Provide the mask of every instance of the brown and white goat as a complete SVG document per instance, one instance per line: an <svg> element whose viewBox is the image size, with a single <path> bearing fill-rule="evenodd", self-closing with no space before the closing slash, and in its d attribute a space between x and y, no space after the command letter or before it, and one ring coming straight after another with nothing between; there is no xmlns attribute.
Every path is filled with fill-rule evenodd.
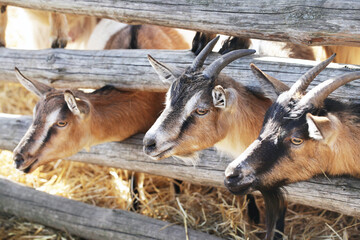
<svg viewBox="0 0 360 240"><path fill-rule="evenodd" d="M68 157L83 149L99 143L111 141L120 141L138 132L144 132L153 124L162 108L162 103L165 97L165 93L147 92L125 92L109 86L99 89L92 93L86 93L76 90L60 90L49 87L36 81L27 79L17 71L17 76L20 82L29 90L38 95L40 99L34 110L34 121L28 131L14 151L14 158L17 168L29 173L41 165L52 160ZM105 45L112 49L127 48L131 45L143 48L147 47L155 49L187 48L188 46L180 34L170 29L164 29L161 33L157 32L151 26L125 26L115 23L124 27L112 34L103 34L110 38ZM96 30L108 33L108 28L103 27ZM136 27L136 32L130 29Z"/></svg>
<svg viewBox="0 0 360 240"><path fill-rule="evenodd" d="M329 57L336 52L336 56L333 62L338 63L351 64L355 64L360 65L360 47L344 46L338 46L334 45L336 46L324 46L321 48L324 52L327 59Z"/></svg>
<svg viewBox="0 0 360 240"><path fill-rule="evenodd" d="M4 47L6 46L6 42L5 35L7 24L7 6L5 5L0 5L0 47Z"/></svg>
<svg viewBox="0 0 360 240"><path fill-rule="evenodd" d="M172 156L187 157L198 151L214 146L235 156L239 155L255 138L261 127L262 119L271 101L253 92L220 72L225 66L235 59L254 53L254 50L236 50L224 55L204 69L202 67L206 57L210 53L218 38L209 43L197 57L191 66L184 71L172 66L161 63L149 56L149 61L162 80L172 83L167 95L165 110L146 134L144 138L144 149L145 153L157 160Z"/></svg>
<svg viewBox="0 0 360 240"><path fill-rule="evenodd" d="M87 41L98 21L97 18L93 17L70 14L65 14L29 9L25 9L14 7L9 7L5 6L1 6L0 33L0 44L5 45L5 30L8 23L10 23L11 19L8 21L8 16L17 18L19 23L17 23L22 25L30 23L30 25L26 25L26 27L30 27L32 31L32 36L26 36L26 48L33 48L38 49L51 47L54 48L64 48L68 43L72 43L73 48L78 48L81 46L86 46Z"/></svg>
<svg viewBox="0 0 360 240"><path fill-rule="evenodd" d="M14 151L14 160L17 168L27 173L31 172L41 165L54 160L68 157L83 149L100 143L112 141L121 141L138 132L144 132L153 124L162 108L162 103L164 99L164 93L140 92L130 92L122 91L110 86L106 86L91 93L86 93L76 90L61 90L50 87L34 80L27 79L16 68L16 74L19 80L27 89L40 97L39 101L34 109L33 123Z"/></svg>
<svg viewBox="0 0 360 240"><path fill-rule="evenodd" d="M130 25L107 19L101 19L100 21L94 29L88 41L86 49L92 50L111 49L189 49L189 44L185 41L183 37L176 29L152 25Z"/></svg>
<svg viewBox="0 0 360 240"><path fill-rule="evenodd" d="M291 183L306 180L316 175L324 173L331 175L338 175L347 174L360 178L360 151L358 147L360 128L360 104L346 104L326 97L339 87L353 80L360 78L360 72L354 72L330 79L318 85L307 93L305 91L313 79L331 62L335 55L333 56L311 69L305 74L289 89L280 88L272 83L274 79L252 66L263 83L267 88L267 94L275 102L266 113L263 126L259 136L247 149L228 166L225 172L225 186L232 192L236 194L245 194L255 190L264 191L271 194L273 211L273 219L268 215L268 220L274 222L276 218L276 208L282 205L283 199L279 187Z"/></svg>

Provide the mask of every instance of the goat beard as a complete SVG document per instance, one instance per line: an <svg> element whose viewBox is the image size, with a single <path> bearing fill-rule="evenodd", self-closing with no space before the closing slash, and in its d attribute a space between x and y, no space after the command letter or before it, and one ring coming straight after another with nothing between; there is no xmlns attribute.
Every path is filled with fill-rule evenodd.
<svg viewBox="0 0 360 240"><path fill-rule="evenodd" d="M283 188L274 188L272 189L260 190L263 196L265 203L266 225L266 233L265 240L278 239L282 239L282 234L284 230L284 224L285 216L287 205L284 195ZM274 230L275 228L282 233L277 232L274 234Z"/></svg>

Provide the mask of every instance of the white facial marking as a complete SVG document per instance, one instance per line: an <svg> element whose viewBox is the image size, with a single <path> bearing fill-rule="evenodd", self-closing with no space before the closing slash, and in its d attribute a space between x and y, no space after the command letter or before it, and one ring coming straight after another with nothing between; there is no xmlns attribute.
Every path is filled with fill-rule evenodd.
<svg viewBox="0 0 360 240"><path fill-rule="evenodd" d="M165 105L166 107L170 107L171 105L171 101L170 97L171 93L169 92L171 92L170 88L166 94L166 100Z"/></svg>
<svg viewBox="0 0 360 240"><path fill-rule="evenodd" d="M306 116L306 120L308 124L309 137L310 137L316 140L323 140L323 137L321 133L318 129L316 125L310 117Z"/></svg>
<svg viewBox="0 0 360 240"><path fill-rule="evenodd" d="M171 111L172 110L170 106L169 107L167 106L155 122L152 126L148 131L149 132L157 132L159 129L164 120L165 120Z"/></svg>
<svg viewBox="0 0 360 240"><path fill-rule="evenodd" d="M203 92L204 91L200 91L190 98L190 99L186 104L184 109L183 120L184 120L192 113L196 106Z"/></svg>
<svg viewBox="0 0 360 240"><path fill-rule="evenodd" d="M39 148L43 143L46 137L51 126L53 126L56 122L61 109L59 108L49 114L46 118L43 128L41 129L42 131L38 139L35 140L35 143L34 143L29 151L32 154L34 154Z"/></svg>

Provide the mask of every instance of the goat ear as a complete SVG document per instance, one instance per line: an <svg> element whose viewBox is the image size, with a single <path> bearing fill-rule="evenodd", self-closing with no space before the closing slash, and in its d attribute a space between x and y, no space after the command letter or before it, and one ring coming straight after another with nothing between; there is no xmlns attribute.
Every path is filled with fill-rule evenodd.
<svg viewBox="0 0 360 240"><path fill-rule="evenodd" d="M84 101L80 100L76 100L76 99L73 93L69 90L65 90L64 94L64 98L70 111L75 115L82 117L89 112L89 108L88 104Z"/></svg>
<svg viewBox="0 0 360 240"><path fill-rule="evenodd" d="M161 63L156 60L150 55L148 55L148 59L151 65L157 73L162 81L166 83L171 83L175 81L180 75L181 74L181 70L176 68L176 67L171 66Z"/></svg>
<svg viewBox="0 0 360 240"><path fill-rule="evenodd" d="M324 140L328 142L333 134L334 134L334 130L332 122L328 117L322 116L315 116L309 113L307 113L306 118L308 125L309 136L314 139L317 140Z"/></svg>
<svg viewBox="0 0 360 240"><path fill-rule="evenodd" d="M227 104L227 100L226 93L222 86L218 85L212 90L212 94L213 102L214 106L218 108L226 108Z"/></svg>
<svg viewBox="0 0 360 240"><path fill-rule="evenodd" d="M46 93L51 91L53 88L45 84L35 81L36 80L31 80L27 78L21 73L17 67L15 67L15 72L16 76L19 81L25 88L31 92L35 93L36 95L40 97Z"/></svg>
<svg viewBox="0 0 360 240"><path fill-rule="evenodd" d="M277 98L282 92L287 91L290 89L288 86L279 80L265 73L254 64L252 62L250 65L252 71L257 78L261 86L261 87L265 94L265 96L275 102Z"/></svg>

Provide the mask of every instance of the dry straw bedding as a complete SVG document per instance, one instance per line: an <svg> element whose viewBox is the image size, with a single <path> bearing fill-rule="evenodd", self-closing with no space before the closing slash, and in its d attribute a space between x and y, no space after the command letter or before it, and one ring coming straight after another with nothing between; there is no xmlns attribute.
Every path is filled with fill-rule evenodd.
<svg viewBox="0 0 360 240"><path fill-rule="evenodd" d="M188 227L213 234L221 237L233 239L261 239L264 235L264 223L256 226L249 223L246 213L246 199L234 196L225 189L195 185L185 182L180 185L180 194L175 194L173 184L174 180L163 177L148 175L142 175L139 188L140 208L137 212L151 217L182 225L186 222ZM0 151L0 174L10 179L45 192L65 197L90 204L109 208L130 209L132 200L129 188L130 184L131 172L124 170L81 163L59 160L41 167L31 174L24 174L14 168L11 157L12 153L8 151ZM290 204L286 219L286 233L289 239L360 239L360 219L355 218L324 210L298 205ZM76 237L35 223L30 223L16 216L0 216L0 239L77 239ZM37 100L35 96L27 91L20 85L12 83L1 83L0 88L0 111L15 114L31 114L33 107ZM257 198L257 202L260 207L263 215L263 203L261 198Z"/></svg>

